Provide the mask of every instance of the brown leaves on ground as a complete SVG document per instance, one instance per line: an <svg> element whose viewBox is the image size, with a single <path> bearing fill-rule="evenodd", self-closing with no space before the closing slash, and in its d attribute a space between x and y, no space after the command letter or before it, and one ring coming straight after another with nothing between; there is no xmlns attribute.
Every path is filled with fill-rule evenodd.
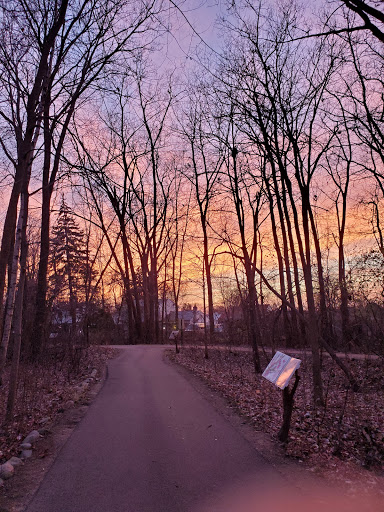
<svg viewBox="0 0 384 512"><path fill-rule="evenodd" d="M366 358L361 360L349 360L348 364L361 385L361 390L357 394L352 391L344 374L332 359L323 356L322 369L324 386L325 406L315 409L312 402L312 393L311 358L307 355L303 355L300 371L301 380L296 393L289 440L285 448L288 456L296 458L308 466L313 472L354 485L357 477L363 487L377 486L384 471L384 402L383 361ZM202 348L184 348L179 355L171 354L171 358L205 380L214 389L220 391L240 414L247 417L255 428L271 434L275 439L282 424L282 392L267 380L254 374L251 353L232 349L209 349L209 359L205 359ZM360 468L372 469L369 473Z"/></svg>
<svg viewBox="0 0 384 512"><path fill-rule="evenodd" d="M13 420L11 424L4 426L4 421L8 391L9 368L7 368L4 377L4 384L0 389L0 432L0 464L17 453L20 443L31 430L49 427L53 423L56 417L66 409L74 406L75 402L82 401L81 384L92 375L96 377L90 380L90 384L101 377L106 361L116 353L112 348L91 346L92 347L79 349L69 354L51 354L35 365L24 360L20 365L18 390Z"/></svg>

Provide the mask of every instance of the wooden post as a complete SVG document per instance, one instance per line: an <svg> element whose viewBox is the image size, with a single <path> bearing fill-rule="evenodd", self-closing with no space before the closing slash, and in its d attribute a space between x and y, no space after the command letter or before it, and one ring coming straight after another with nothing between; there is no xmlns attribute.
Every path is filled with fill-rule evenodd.
<svg viewBox="0 0 384 512"><path fill-rule="evenodd" d="M183 344L184 338L184 319L181 319L181 329L180 346L184 345Z"/></svg>
<svg viewBox="0 0 384 512"><path fill-rule="evenodd" d="M295 381L291 391L288 384L283 390L283 423L278 435L278 439L282 442L287 442L290 428L291 418L294 402L294 395L300 380L300 377L297 370L295 373Z"/></svg>

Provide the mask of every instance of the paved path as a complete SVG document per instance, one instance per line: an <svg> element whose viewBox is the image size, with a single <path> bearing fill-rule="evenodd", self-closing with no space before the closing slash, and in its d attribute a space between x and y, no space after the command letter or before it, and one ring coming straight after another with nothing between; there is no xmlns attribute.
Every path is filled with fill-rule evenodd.
<svg viewBox="0 0 384 512"><path fill-rule="evenodd" d="M337 357L343 359L354 360L354 359L367 361L374 360L383 360L383 356L375 354L354 353L342 352L336 352ZM252 348L248 346L224 345L210 345L208 349L214 349L227 351L252 353ZM279 347L274 349L280 351L290 355L294 355L311 356L311 350L308 348L304 349L300 349L285 347ZM205 345L189 344L185 344L181 347L190 348L198 348L203 349ZM272 354L272 349L269 347L265 347L264 350L267 355ZM332 357L324 348L321 354L327 357ZM263 349L259 347L259 354L263 355Z"/></svg>
<svg viewBox="0 0 384 512"><path fill-rule="evenodd" d="M263 486L280 478L274 470L248 442L194 388L174 367L162 359L163 348L151 346L132 346L123 348L119 356L110 362L107 381L85 417L72 434L25 512L160 512L241 511L239 506L230 504L239 488L251 483L252 490L257 483Z"/></svg>

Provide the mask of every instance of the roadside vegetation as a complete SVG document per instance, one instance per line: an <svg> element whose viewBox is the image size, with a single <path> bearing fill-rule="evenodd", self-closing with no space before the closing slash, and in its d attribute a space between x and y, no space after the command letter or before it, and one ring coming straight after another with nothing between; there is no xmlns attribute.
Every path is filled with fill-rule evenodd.
<svg viewBox="0 0 384 512"><path fill-rule="evenodd" d="M360 392L354 393L341 370L330 357L324 355L322 359L322 375L325 397L324 407L320 409L314 406L310 390L312 385L311 357L308 352L300 355L294 352L293 356L303 360L299 371L301 379L295 395L295 403L288 442L281 446L286 456L296 459L317 474L344 484L358 485L359 480L362 487L366 486L367 493L374 486L378 491L382 487L384 472L384 404L380 397L382 393L382 360L366 356L356 359L348 358L348 364L360 382ZM182 347L178 355L173 351L166 352L169 358L192 372L225 397L230 405L238 413L256 430L264 432L278 443L278 433L282 424L283 412L282 391L261 376L254 373L251 351L235 347L222 346L210 350L209 358L205 359L203 346ZM271 357L271 351L267 349L267 358L261 353L261 362L264 369Z"/></svg>
<svg viewBox="0 0 384 512"><path fill-rule="evenodd" d="M48 433L59 417L67 410L80 405L86 401L87 392L98 382L104 378L106 361L115 354L115 350L105 347L93 347L79 349L69 353L53 350L48 353L44 361L40 360L38 364L27 361L23 361L20 366L20 371L19 383L12 420L5 423L8 391L8 384L0 387L0 424L4 426L0 430L0 465L13 456L18 456L20 443L32 430ZM7 368L5 375L5 382L9 382L8 373L11 368Z"/></svg>

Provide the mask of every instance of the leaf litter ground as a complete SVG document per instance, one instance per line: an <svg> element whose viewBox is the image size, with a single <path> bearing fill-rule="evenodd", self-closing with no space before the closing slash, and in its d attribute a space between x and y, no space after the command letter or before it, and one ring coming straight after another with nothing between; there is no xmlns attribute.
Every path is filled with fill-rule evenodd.
<svg viewBox="0 0 384 512"><path fill-rule="evenodd" d="M91 346L83 349L76 355L57 357L53 354L42 362L34 364L25 361L21 361L19 374L20 376L13 421L4 427L4 421L8 391L9 367L5 370L4 384L0 389L0 425L2 425L0 432L0 463L6 462L11 456L18 455L19 444L29 432L35 429L49 428L64 411L73 407L75 403L81 401L85 390L82 386L87 379L90 386L101 377L107 360L115 355L116 351L112 348Z"/></svg>
<svg viewBox="0 0 384 512"><path fill-rule="evenodd" d="M384 403L383 360L367 358L357 360L349 359L348 364L361 385L360 392L354 393L340 368L328 357L322 358L322 371L324 386L325 406L315 409L312 402L311 358L307 355L300 356L303 360L300 370L301 380L296 393L289 440L285 447L286 456L296 459L310 471L334 484L343 486L350 495L375 492L384 493ZM282 423L282 392L268 381L253 372L252 354L248 351L226 348L209 350L209 358L205 360L203 349L199 347L183 348L179 355L169 351L169 357L201 378L212 388L220 392L229 402L232 407L249 421L255 429L269 433L277 442L277 435Z"/></svg>

